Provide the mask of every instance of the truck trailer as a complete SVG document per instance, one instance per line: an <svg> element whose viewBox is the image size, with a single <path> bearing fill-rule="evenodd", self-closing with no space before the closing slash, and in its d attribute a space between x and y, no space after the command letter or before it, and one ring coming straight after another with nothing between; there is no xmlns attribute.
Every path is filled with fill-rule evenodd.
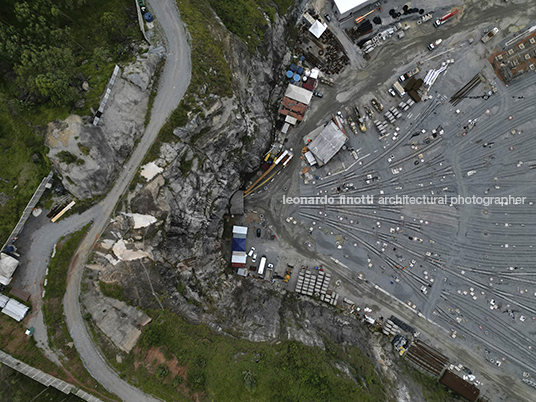
<svg viewBox="0 0 536 402"><path fill-rule="evenodd" d="M496 27L495 27L485 35L482 37L481 41L484 43L486 43L499 32L499 29Z"/></svg>
<svg viewBox="0 0 536 402"><path fill-rule="evenodd" d="M404 89L399 82L395 82L393 86L393 87L398 94L401 98L405 96L406 95L406 91L405 93Z"/></svg>
<svg viewBox="0 0 536 402"><path fill-rule="evenodd" d="M435 21L434 24L435 27L438 27L442 25L448 21L449 19L458 14L459 10L457 9L451 12L450 12L442 17L442 18Z"/></svg>
<svg viewBox="0 0 536 402"><path fill-rule="evenodd" d="M258 270L258 274L260 278L264 278L264 277L266 266L267 259L266 256L262 256L261 260L260 261Z"/></svg>

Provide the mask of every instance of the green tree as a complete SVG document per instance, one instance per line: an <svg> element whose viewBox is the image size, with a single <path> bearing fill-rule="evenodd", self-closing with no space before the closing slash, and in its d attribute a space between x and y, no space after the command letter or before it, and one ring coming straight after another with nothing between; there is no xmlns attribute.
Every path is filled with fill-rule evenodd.
<svg viewBox="0 0 536 402"><path fill-rule="evenodd" d="M38 49L32 50L27 49L22 53L19 64L15 66L15 71L17 75L17 82L22 88L26 88L30 92L49 99L55 104L60 105L74 101L77 95L76 89L71 86L70 82L74 75L75 59L69 48L49 47L43 46Z"/></svg>

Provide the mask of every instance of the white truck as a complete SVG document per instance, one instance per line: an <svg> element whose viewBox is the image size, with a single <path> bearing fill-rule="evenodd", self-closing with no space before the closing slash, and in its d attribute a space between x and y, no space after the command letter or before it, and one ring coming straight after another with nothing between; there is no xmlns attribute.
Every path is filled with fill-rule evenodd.
<svg viewBox="0 0 536 402"><path fill-rule="evenodd" d="M431 52L433 50L442 43L442 39L439 39L437 40L429 45L428 44L428 48Z"/></svg>
<svg viewBox="0 0 536 402"><path fill-rule="evenodd" d="M395 82L393 86L393 87L398 94L401 98L405 96L406 94L403 87L402 86L399 82Z"/></svg>
<svg viewBox="0 0 536 402"><path fill-rule="evenodd" d="M264 278L264 277L266 266L267 259L266 256L262 256L260 261L258 270L258 274L260 278Z"/></svg>

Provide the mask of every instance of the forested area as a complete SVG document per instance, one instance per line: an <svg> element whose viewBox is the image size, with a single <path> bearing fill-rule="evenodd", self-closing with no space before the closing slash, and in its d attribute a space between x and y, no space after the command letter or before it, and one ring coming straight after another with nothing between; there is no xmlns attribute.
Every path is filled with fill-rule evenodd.
<svg viewBox="0 0 536 402"><path fill-rule="evenodd" d="M0 10L0 232L0 244L4 241L16 223L29 199L43 177L47 175L50 168L42 138L45 126L53 120L67 117L71 113L90 115L90 108L98 109L100 98L117 62L126 61L134 57L130 44L141 40L137 19L136 3L132 0L3 0ZM87 91L82 88L83 82L87 82Z"/></svg>

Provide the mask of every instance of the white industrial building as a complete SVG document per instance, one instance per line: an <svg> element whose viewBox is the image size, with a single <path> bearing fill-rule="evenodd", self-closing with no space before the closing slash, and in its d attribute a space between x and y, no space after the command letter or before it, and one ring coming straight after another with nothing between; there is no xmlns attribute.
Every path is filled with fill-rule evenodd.
<svg viewBox="0 0 536 402"><path fill-rule="evenodd" d="M19 264L18 260L5 253L0 253L0 284L7 286L11 281L13 275L15 271Z"/></svg>
<svg viewBox="0 0 536 402"><path fill-rule="evenodd" d="M355 11L363 7L368 3L374 3L370 0L334 0L334 9L338 14L338 18L339 20L349 16Z"/></svg>
<svg viewBox="0 0 536 402"><path fill-rule="evenodd" d="M14 299L8 297L4 295L0 295L0 304L1 312L9 316L17 321L21 321L26 315L30 308Z"/></svg>

